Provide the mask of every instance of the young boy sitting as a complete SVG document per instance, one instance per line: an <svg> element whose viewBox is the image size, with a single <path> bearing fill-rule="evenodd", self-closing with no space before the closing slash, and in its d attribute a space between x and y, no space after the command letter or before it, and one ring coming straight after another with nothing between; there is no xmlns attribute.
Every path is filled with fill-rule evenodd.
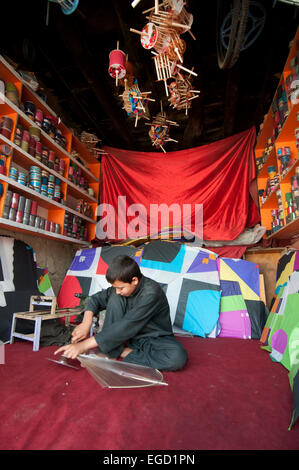
<svg viewBox="0 0 299 470"><path fill-rule="evenodd" d="M75 328L72 335L72 344L65 345L56 350L54 354L63 352L66 357L73 359L92 348L99 347L101 352L115 359L121 357L125 362L138 364L161 370L173 371L183 368L187 361L187 352L181 344L173 335L168 302L166 296L161 287L156 281L142 275L138 265L130 256L119 255L112 261L106 273L106 279L112 286L91 296L86 307L82 323ZM106 313L103 327L101 331L93 336L89 337L93 316L97 314L106 308Z"/></svg>

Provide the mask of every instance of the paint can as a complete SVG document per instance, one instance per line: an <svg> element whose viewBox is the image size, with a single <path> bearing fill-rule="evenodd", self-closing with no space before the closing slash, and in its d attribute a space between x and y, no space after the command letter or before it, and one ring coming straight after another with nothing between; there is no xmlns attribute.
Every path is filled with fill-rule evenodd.
<svg viewBox="0 0 299 470"><path fill-rule="evenodd" d="M35 223L35 217L37 217L33 214L30 214L29 219L29 225L33 227L34 227Z"/></svg>
<svg viewBox="0 0 299 470"><path fill-rule="evenodd" d="M29 128L29 132L31 136L36 140L34 141L40 141L40 139L41 131L39 127L31 126Z"/></svg>
<svg viewBox="0 0 299 470"><path fill-rule="evenodd" d="M30 166L29 179L29 187L40 193L41 187L41 169L37 166Z"/></svg>
<svg viewBox="0 0 299 470"><path fill-rule="evenodd" d="M28 152L31 156L35 157L36 141L34 138L35 137L30 136L30 138Z"/></svg>
<svg viewBox="0 0 299 470"><path fill-rule="evenodd" d="M5 156L9 156L11 152L11 147L9 145L5 144L0 144L0 154L4 154Z"/></svg>
<svg viewBox="0 0 299 470"><path fill-rule="evenodd" d="M45 220L45 228L43 228L47 231L50 231L50 221L49 220Z"/></svg>
<svg viewBox="0 0 299 470"><path fill-rule="evenodd" d="M35 151L35 158L39 161L41 161L42 149L42 143L40 142L36 142Z"/></svg>
<svg viewBox="0 0 299 470"><path fill-rule="evenodd" d="M13 127L13 120L7 116L2 116L0 124L0 133L5 137L9 139L11 138L12 131Z"/></svg>
<svg viewBox="0 0 299 470"><path fill-rule="evenodd" d="M52 119L50 115L45 115L43 118L42 125L42 129L48 134L50 133L52 126Z"/></svg>
<svg viewBox="0 0 299 470"><path fill-rule="evenodd" d="M34 226L37 228L39 228L40 224L40 216L36 216Z"/></svg>
<svg viewBox="0 0 299 470"><path fill-rule="evenodd" d="M15 221L16 219L16 209L15 209L11 207L9 210L8 219L12 221Z"/></svg>
<svg viewBox="0 0 299 470"><path fill-rule="evenodd" d="M16 167L12 166L11 165L9 172L9 178L14 179L12 180L17 181L18 177L18 169Z"/></svg>
<svg viewBox="0 0 299 470"><path fill-rule="evenodd" d="M30 212L32 202L31 199L27 198L25 199L24 212L25 213L29 214Z"/></svg>
<svg viewBox="0 0 299 470"><path fill-rule="evenodd" d="M25 212L24 211L22 223L26 225L30 224L29 223L29 220L30 214Z"/></svg>
<svg viewBox="0 0 299 470"><path fill-rule="evenodd" d="M62 159L60 159L59 163L59 167L58 171L63 177L65 170L65 161Z"/></svg>
<svg viewBox="0 0 299 470"><path fill-rule="evenodd" d="M35 112L35 104L31 101L26 101L24 104L24 111L27 116L32 120L34 120Z"/></svg>
<svg viewBox="0 0 299 470"><path fill-rule="evenodd" d="M13 194L12 192L11 205L12 208L17 210L19 201L19 196L20 198L19 194L14 192Z"/></svg>
<svg viewBox="0 0 299 470"><path fill-rule="evenodd" d="M55 130L54 141L60 145L61 145L62 135L62 133L60 129L56 128Z"/></svg>
<svg viewBox="0 0 299 470"><path fill-rule="evenodd" d="M38 205L37 201L34 201L32 200L30 212L30 215L34 215L35 216L37 212Z"/></svg>
<svg viewBox="0 0 299 470"><path fill-rule="evenodd" d="M44 147L42 148L41 161L44 165L48 166L48 160L49 152L48 148Z"/></svg>
<svg viewBox="0 0 299 470"><path fill-rule="evenodd" d="M48 159L48 166L50 169L54 169L54 165L56 156L54 151L50 150L49 152Z"/></svg>
<svg viewBox="0 0 299 470"><path fill-rule="evenodd" d="M16 145L21 146L22 137L23 133L23 128L19 123L16 127L15 133L14 142Z"/></svg>
<svg viewBox="0 0 299 470"><path fill-rule="evenodd" d="M5 159L5 156L1 156L0 154L0 174L4 174L5 176L6 172ZM0 196L2 196L1 194Z"/></svg>
<svg viewBox="0 0 299 470"><path fill-rule="evenodd" d="M41 109L36 109L35 113L34 120L38 127L42 127L43 117L43 113Z"/></svg>
<svg viewBox="0 0 299 470"><path fill-rule="evenodd" d="M11 82L7 82L9 83L6 83L6 98L10 100L11 102L17 106L19 106L19 94L18 90L15 85Z"/></svg>
<svg viewBox="0 0 299 470"><path fill-rule="evenodd" d="M18 207L16 215L16 222L22 223L23 219L24 208L25 204L25 198L24 196L20 196L19 199Z"/></svg>
<svg viewBox="0 0 299 470"><path fill-rule="evenodd" d="M22 185L25 186L27 186L27 176L26 172L22 171L19 171L18 173L18 177L17 182Z"/></svg>
<svg viewBox="0 0 299 470"><path fill-rule="evenodd" d="M41 217L40 216L40 221L39 228L44 230L45 228L45 219Z"/></svg>

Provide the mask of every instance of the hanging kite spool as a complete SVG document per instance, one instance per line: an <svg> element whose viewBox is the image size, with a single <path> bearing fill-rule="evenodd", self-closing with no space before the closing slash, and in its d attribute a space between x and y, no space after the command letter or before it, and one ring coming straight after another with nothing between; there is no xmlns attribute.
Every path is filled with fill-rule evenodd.
<svg viewBox="0 0 299 470"><path fill-rule="evenodd" d="M177 33L174 33L173 37L166 51L169 58L171 60L175 62L176 62L178 58L180 62L183 63L183 59L182 57L186 49L186 45L185 41L181 39Z"/></svg>
<svg viewBox="0 0 299 470"><path fill-rule="evenodd" d="M171 1L167 1L169 2L164 2L164 6L165 10L160 9L158 13L153 13L151 8L150 21L151 21L160 26L164 26L170 28L175 28L178 33L182 34L188 31L194 40L196 40L196 38L191 31L191 27L193 23L193 16L190 12L189 14L184 7L184 3L180 2L175 3Z"/></svg>
<svg viewBox="0 0 299 470"><path fill-rule="evenodd" d="M124 108L130 117L135 117L135 126L136 128L139 117L142 117L146 119L149 119L148 115L148 111L146 107L147 101L156 101L153 99L149 98L146 96L152 92L141 92L138 86L137 80L131 85L129 85L127 79L125 79L125 90L121 96L123 100Z"/></svg>
<svg viewBox="0 0 299 470"><path fill-rule="evenodd" d="M176 122L168 120L166 115L163 111L163 106L161 100L161 112L157 114L153 121L150 125L149 135L152 141L152 145L158 148L159 146L165 154L166 152L163 146L166 142L171 141L178 142L169 137L169 131L170 125L174 125L179 126Z"/></svg>
<svg viewBox="0 0 299 470"><path fill-rule="evenodd" d="M167 31L166 32L159 28L158 26L151 22L148 22L143 28L141 32L130 27L130 31L134 33L138 34L142 37L140 38L142 47L148 50L153 48L159 53L167 49L168 46L171 41L171 37Z"/></svg>
<svg viewBox="0 0 299 470"><path fill-rule="evenodd" d="M117 44L117 49L111 51L109 55L109 67L108 71L111 77L116 79L116 86L118 86L118 80L123 78L126 74L126 69L125 64L126 58L126 54L118 48L118 41Z"/></svg>

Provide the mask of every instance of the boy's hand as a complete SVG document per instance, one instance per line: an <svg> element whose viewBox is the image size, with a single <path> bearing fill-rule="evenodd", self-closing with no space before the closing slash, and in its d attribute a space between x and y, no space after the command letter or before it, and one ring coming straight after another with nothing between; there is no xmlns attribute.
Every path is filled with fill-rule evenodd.
<svg viewBox="0 0 299 470"><path fill-rule="evenodd" d="M78 355L83 353L87 350L86 349L83 343L79 343L77 344L72 344L64 345L54 352L54 355L58 354L63 352L65 357L72 359L76 359Z"/></svg>
<svg viewBox="0 0 299 470"><path fill-rule="evenodd" d="M78 343L78 342L83 340L89 336L90 330L90 326L83 323L82 323L77 326L74 329L72 333L72 343Z"/></svg>
<svg viewBox="0 0 299 470"><path fill-rule="evenodd" d="M54 355L64 352L64 356L71 359L76 359L79 354L83 354L90 349L92 349L99 346L98 345L94 337L90 337L90 338L76 344L71 344L65 345L61 347L54 352Z"/></svg>

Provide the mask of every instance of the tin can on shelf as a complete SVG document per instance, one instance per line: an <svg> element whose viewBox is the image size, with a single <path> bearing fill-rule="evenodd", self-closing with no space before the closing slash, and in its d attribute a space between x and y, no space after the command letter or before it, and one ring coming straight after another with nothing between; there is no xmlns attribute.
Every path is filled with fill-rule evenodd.
<svg viewBox="0 0 299 470"><path fill-rule="evenodd" d="M38 205L37 201L33 201L32 199L32 202L30 212L31 215L36 215L37 211Z"/></svg>
<svg viewBox="0 0 299 470"><path fill-rule="evenodd" d="M14 142L16 145L21 146L22 137L23 133L23 128L19 123L16 127L15 133Z"/></svg>
<svg viewBox="0 0 299 470"><path fill-rule="evenodd" d="M46 231L50 231L50 221L49 220L45 220L45 229Z"/></svg>
<svg viewBox="0 0 299 470"><path fill-rule="evenodd" d="M32 120L34 120L35 112L35 104L31 101L26 101L24 104L24 111L27 116Z"/></svg>
<svg viewBox="0 0 299 470"><path fill-rule="evenodd" d="M20 197L18 193L12 193L11 204L11 208L16 209L18 208L19 198Z"/></svg>
<svg viewBox="0 0 299 470"><path fill-rule="evenodd" d="M45 219L41 217L40 216L40 221L39 228L44 230L45 228Z"/></svg>
<svg viewBox="0 0 299 470"><path fill-rule="evenodd" d="M35 226L35 220L36 216L34 214L30 214L29 219L29 225L33 227Z"/></svg>
<svg viewBox="0 0 299 470"><path fill-rule="evenodd" d="M48 160L49 152L48 148L44 147L42 148L41 161L44 165L48 166Z"/></svg>
<svg viewBox="0 0 299 470"><path fill-rule="evenodd" d="M14 179L12 180L17 181L18 177L18 169L16 167L12 166L11 165L9 172L9 178Z"/></svg>
<svg viewBox="0 0 299 470"><path fill-rule="evenodd" d="M12 221L15 221L16 219L16 214L17 210L15 208L11 207L9 210L8 219Z"/></svg>
<svg viewBox="0 0 299 470"><path fill-rule="evenodd" d="M48 134L50 133L52 125L52 120L50 115L45 115L43 118L42 125L42 129Z"/></svg>
<svg viewBox="0 0 299 470"><path fill-rule="evenodd" d="M34 119L35 123L40 127L42 127L43 117L43 113L41 109L36 109Z"/></svg>

